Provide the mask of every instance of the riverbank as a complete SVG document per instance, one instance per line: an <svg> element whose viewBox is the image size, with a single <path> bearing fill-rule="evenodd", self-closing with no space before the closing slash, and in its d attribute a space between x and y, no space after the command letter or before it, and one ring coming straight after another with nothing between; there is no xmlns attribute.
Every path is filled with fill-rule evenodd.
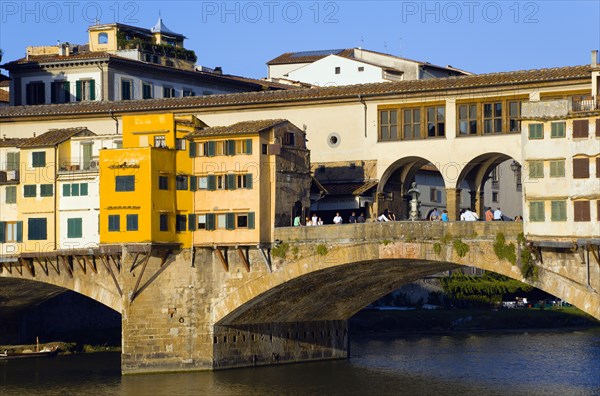
<svg viewBox="0 0 600 396"><path fill-rule="evenodd" d="M600 327L600 322L572 306L556 309L503 309L494 311L489 309L444 309L434 310L420 309L405 311L391 311L365 310L360 312L350 319L349 326L354 335L363 335L393 333L416 333L466 332L475 331L551 329Z"/></svg>
<svg viewBox="0 0 600 396"><path fill-rule="evenodd" d="M97 345L81 344L73 342L55 341L56 342L41 343L38 345L34 344L12 345L0 345L0 351L6 351L10 353L22 353L25 351L35 351L38 346L40 351L45 348L49 350L57 346L60 354L90 353L97 352L120 352L120 346L112 345Z"/></svg>

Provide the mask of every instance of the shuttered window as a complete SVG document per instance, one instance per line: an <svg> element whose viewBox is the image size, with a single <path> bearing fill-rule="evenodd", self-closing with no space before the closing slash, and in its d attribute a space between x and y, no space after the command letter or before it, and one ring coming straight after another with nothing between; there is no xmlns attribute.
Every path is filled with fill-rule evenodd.
<svg viewBox="0 0 600 396"><path fill-rule="evenodd" d="M573 123L573 137L576 138L587 138L589 134L589 122L586 118L585 120L574 120Z"/></svg>
<svg viewBox="0 0 600 396"><path fill-rule="evenodd" d="M188 217L188 230L190 231L194 231L196 228L196 215L194 214L189 214Z"/></svg>
<svg viewBox="0 0 600 396"><path fill-rule="evenodd" d="M543 161L531 161L527 164L529 164L529 178L543 178L544 176Z"/></svg>
<svg viewBox="0 0 600 396"><path fill-rule="evenodd" d="M529 203L529 218L530 222L541 222L545 221L544 205L544 201L533 201Z"/></svg>
<svg viewBox="0 0 600 396"><path fill-rule="evenodd" d="M138 215L136 214L129 214L127 215L126 216L126 230L129 231L138 231Z"/></svg>
<svg viewBox="0 0 600 396"><path fill-rule="evenodd" d="M120 215L109 215L108 218L108 231L114 232L119 231L120 231Z"/></svg>
<svg viewBox="0 0 600 396"><path fill-rule="evenodd" d="M579 179L584 178L589 178L590 174L589 173L589 159L587 158L574 158L573 161L573 178Z"/></svg>
<svg viewBox="0 0 600 396"><path fill-rule="evenodd" d="M168 231L168 214L160 214L159 221L160 232L161 231Z"/></svg>
<svg viewBox="0 0 600 396"><path fill-rule="evenodd" d="M176 178L176 189L179 190L188 190L188 177L184 175L177 175Z"/></svg>
<svg viewBox="0 0 600 396"><path fill-rule="evenodd" d="M17 199L16 191L17 187L15 186L7 186L5 190L5 203L8 204L12 204L16 203Z"/></svg>
<svg viewBox="0 0 600 396"><path fill-rule="evenodd" d="M6 170L9 171L19 171L20 169L20 154L21 153L18 152L14 153L7 153L6 156Z"/></svg>
<svg viewBox="0 0 600 396"><path fill-rule="evenodd" d="M590 211L590 201L574 201L574 221L579 222L586 222L591 220Z"/></svg>
<svg viewBox="0 0 600 396"><path fill-rule="evenodd" d="M549 166L550 164L550 177L564 177L565 175L565 161L563 160L557 160L555 161L550 161Z"/></svg>
<svg viewBox="0 0 600 396"><path fill-rule="evenodd" d="M135 189L135 177L133 176L116 176L115 179L115 191L120 192L127 192L134 191Z"/></svg>
<svg viewBox="0 0 600 396"><path fill-rule="evenodd" d="M70 218L68 219L67 220L67 238L81 238L82 236L82 219L80 218Z"/></svg>
<svg viewBox="0 0 600 396"><path fill-rule="evenodd" d="M187 222L186 215L178 215L180 214L176 215L176 232L182 232L186 231Z"/></svg>
<svg viewBox="0 0 600 396"><path fill-rule="evenodd" d="M44 184L40 185L40 196L43 197L52 197L53 195L53 185L51 184Z"/></svg>
<svg viewBox="0 0 600 396"><path fill-rule="evenodd" d="M543 124L539 123L535 123L537 124L530 124L529 127L529 139L543 139Z"/></svg>
<svg viewBox="0 0 600 396"><path fill-rule="evenodd" d="M215 214L211 213L209 213L205 215L205 222L206 220L205 226L206 230L215 230ZM202 216L199 216L199 229L200 227L200 217Z"/></svg>
<svg viewBox="0 0 600 396"><path fill-rule="evenodd" d="M158 183L159 190L168 190L168 176L159 176Z"/></svg>
<svg viewBox="0 0 600 396"><path fill-rule="evenodd" d="M597 119L596 120L596 128L595 135L596 137L600 137L600 118L599 118Z"/></svg>
<svg viewBox="0 0 600 396"><path fill-rule="evenodd" d="M566 221L567 217L566 210L566 201L551 201L551 220L554 221Z"/></svg>
<svg viewBox="0 0 600 396"><path fill-rule="evenodd" d="M13 242L22 242L23 232L23 224L22 220L17 222L0 222L0 243Z"/></svg>
<svg viewBox="0 0 600 396"><path fill-rule="evenodd" d="M566 124L563 120L562 122L552 122L551 125L551 138L565 138Z"/></svg>
<svg viewBox="0 0 600 396"><path fill-rule="evenodd" d="M44 152L33 152L32 155L32 167L42 167L46 166L46 153Z"/></svg>
<svg viewBox="0 0 600 396"><path fill-rule="evenodd" d="M596 160L596 178L600 178L600 157L597 157Z"/></svg>
<svg viewBox="0 0 600 396"><path fill-rule="evenodd" d="M36 195L36 185L24 185L23 189L23 193L24 197L35 197Z"/></svg>
<svg viewBox="0 0 600 396"><path fill-rule="evenodd" d="M28 240L47 240L47 218L28 218Z"/></svg>

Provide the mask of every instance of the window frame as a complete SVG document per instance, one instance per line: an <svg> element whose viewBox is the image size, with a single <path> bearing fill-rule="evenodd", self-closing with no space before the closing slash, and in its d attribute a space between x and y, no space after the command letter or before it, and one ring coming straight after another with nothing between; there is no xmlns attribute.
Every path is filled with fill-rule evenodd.
<svg viewBox="0 0 600 396"><path fill-rule="evenodd" d="M504 124L503 105L503 101L495 101L491 102L482 102L482 109L483 135L502 134L504 129L503 124ZM486 108L488 105L490 108L490 112L489 116L486 116ZM498 104L500 107L500 115L498 116L496 112ZM492 126L488 129L488 125ZM500 129L498 132L498 126Z"/></svg>
<svg viewBox="0 0 600 396"><path fill-rule="evenodd" d="M116 175L115 178L115 192L135 192L135 176L131 175Z"/></svg>
<svg viewBox="0 0 600 396"><path fill-rule="evenodd" d="M528 161L528 175L529 179L543 179L544 177L544 161L540 160L537 160L533 161Z"/></svg>
<svg viewBox="0 0 600 396"><path fill-rule="evenodd" d="M552 178L556 178L565 177L566 173L565 172L565 161L566 160L563 159L559 160L550 160L549 163L549 177Z"/></svg>
<svg viewBox="0 0 600 396"><path fill-rule="evenodd" d="M17 202L17 186L6 186L5 191L5 204L16 204ZM9 201L9 198L13 198L11 199ZM9 191L11 191L10 195Z"/></svg>
<svg viewBox="0 0 600 396"><path fill-rule="evenodd" d="M529 201L529 222L545 222L545 201ZM542 215L539 217L538 219L538 215ZM535 206L535 210L533 209Z"/></svg>
<svg viewBox="0 0 600 396"><path fill-rule="evenodd" d="M36 168L45 167L46 165L46 152L44 151L35 151L37 152L32 152L32 158L31 156L32 161L31 163L32 168Z"/></svg>
<svg viewBox="0 0 600 396"><path fill-rule="evenodd" d="M28 240L47 240L47 218L43 217L44 218L28 218Z"/></svg>
<svg viewBox="0 0 600 396"><path fill-rule="evenodd" d="M68 239L75 238L82 238L83 232L83 219L81 218L67 218L67 237Z"/></svg>
<svg viewBox="0 0 600 396"><path fill-rule="evenodd" d="M116 214L118 215L108 215L108 232L120 232L120 215Z"/></svg>
<svg viewBox="0 0 600 396"><path fill-rule="evenodd" d="M528 139L531 140L543 140L544 138L544 124L542 123L530 123L528 126Z"/></svg>
<svg viewBox="0 0 600 396"><path fill-rule="evenodd" d="M558 121L554 122L551 122L551 136L550 134L551 139L561 138L565 138L566 136L566 122L564 121ZM559 126L563 126L560 129Z"/></svg>
<svg viewBox="0 0 600 396"><path fill-rule="evenodd" d="M138 231L139 229L139 218L138 214L126 214L126 231Z"/></svg>
<svg viewBox="0 0 600 396"><path fill-rule="evenodd" d="M168 191L169 189L169 177L164 175L159 175L158 178L158 189L162 191Z"/></svg>
<svg viewBox="0 0 600 396"><path fill-rule="evenodd" d="M159 231L164 232L168 232L169 230L169 217L168 213L160 213L159 216Z"/></svg>
<svg viewBox="0 0 600 396"><path fill-rule="evenodd" d="M567 221L567 217L566 200L551 200L551 222L558 222Z"/></svg>

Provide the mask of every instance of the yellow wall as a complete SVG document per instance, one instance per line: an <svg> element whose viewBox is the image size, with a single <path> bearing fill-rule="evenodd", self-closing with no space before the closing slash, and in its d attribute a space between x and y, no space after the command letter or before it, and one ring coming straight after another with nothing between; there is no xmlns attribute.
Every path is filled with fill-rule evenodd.
<svg viewBox="0 0 600 396"><path fill-rule="evenodd" d="M151 114L143 115L123 116L123 148L141 147L154 146L154 137L158 135L165 135L166 139L166 146L169 148L175 148L175 136L173 132L174 128L174 116L171 112L166 114ZM142 141L147 139L147 145Z"/></svg>
<svg viewBox="0 0 600 396"><path fill-rule="evenodd" d="M90 51L117 51L117 30L116 25L112 27L107 27L101 30L89 30L89 41ZM108 42L105 44L99 44L98 37L100 33L107 33L108 37Z"/></svg>

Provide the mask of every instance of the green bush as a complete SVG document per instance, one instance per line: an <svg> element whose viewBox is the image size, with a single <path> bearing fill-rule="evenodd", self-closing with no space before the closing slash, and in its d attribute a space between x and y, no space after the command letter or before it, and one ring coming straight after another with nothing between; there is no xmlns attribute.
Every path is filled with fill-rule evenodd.
<svg viewBox="0 0 600 396"><path fill-rule="evenodd" d="M499 259L504 259L508 261L513 265L516 265L516 246L512 243L507 244L505 237L503 233L497 233L496 238L493 248L496 255Z"/></svg>
<svg viewBox="0 0 600 396"><path fill-rule="evenodd" d="M453 237L452 234L448 233L443 236L440 241L441 241L442 244L446 245L451 241Z"/></svg>
<svg viewBox="0 0 600 396"><path fill-rule="evenodd" d="M274 257L285 258L290 246L289 247L289 243L283 242L278 245L274 247L272 247L271 252L271 253Z"/></svg>
<svg viewBox="0 0 600 396"><path fill-rule="evenodd" d="M323 244L319 244L318 246L317 244L316 250L317 254L322 255L320 256L325 256L328 252L327 246Z"/></svg>
<svg viewBox="0 0 600 396"><path fill-rule="evenodd" d="M434 249L435 254L439 256L441 254L442 246L440 243L436 242L433 246L433 251Z"/></svg>
<svg viewBox="0 0 600 396"><path fill-rule="evenodd" d="M469 250L469 246L463 242L459 239L455 239L453 243L453 245L454 249L459 257L465 257Z"/></svg>

